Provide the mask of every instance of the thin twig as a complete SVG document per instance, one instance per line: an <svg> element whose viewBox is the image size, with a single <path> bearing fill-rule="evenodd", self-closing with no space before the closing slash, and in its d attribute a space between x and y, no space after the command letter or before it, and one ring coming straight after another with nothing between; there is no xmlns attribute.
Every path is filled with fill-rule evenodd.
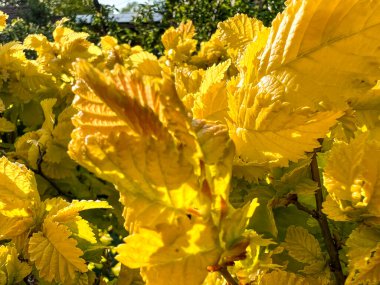
<svg viewBox="0 0 380 285"><path fill-rule="evenodd" d="M231 275L228 270L226 266L221 267L219 270L218 270L228 283L230 285L239 285L239 284Z"/></svg>
<svg viewBox="0 0 380 285"><path fill-rule="evenodd" d="M339 257L339 253L337 245L334 240L332 236L329 228L328 221L326 215L322 211L322 204L324 200L322 189L321 181L319 173L318 165L316 157L316 152L314 152L311 163L311 169L312 179L318 184L318 188L315 194L316 206L317 220L321 229L323 238L330 258L330 268L335 276L337 284L342 285L345 283L345 277L343 273Z"/></svg>
<svg viewBox="0 0 380 285"><path fill-rule="evenodd" d="M308 214L314 218L317 219L318 217L318 213L314 210L312 210L302 204L298 201L298 197L297 194L292 194L287 197L290 205L291 204L292 204L296 206L298 210L302 211Z"/></svg>

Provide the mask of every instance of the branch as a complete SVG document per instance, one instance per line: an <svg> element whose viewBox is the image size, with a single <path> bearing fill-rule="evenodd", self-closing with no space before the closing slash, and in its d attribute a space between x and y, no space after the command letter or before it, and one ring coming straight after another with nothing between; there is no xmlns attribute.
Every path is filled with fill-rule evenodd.
<svg viewBox="0 0 380 285"><path fill-rule="evenodd" d="M332 236L329 228L328 221L326 215L322 211L322 204L324 200L318 166L316 156L316 152L314 152L311 163L311 169L312 179L318 184L318 188L315 194L317 220L321 229L323 238L330 258L330 268L335 276L338 285L343 285L345 282L345 277L343 273L339 257L338 245L335 242Z"/></svg>
<svg viewBox="0 0 380 285"><path fill-rule="evenodd" d="M228 270L226 266L221 267L219 270L218 270L224 278L228 283L230 285L239 285L239 284L231 275Z"/></svg>
<svg viewBox="0 0 380 285"><path fill-rule="evenodd" d="M302 204L298 201L298 197L297 194L291 194L287 196L287 201L288 199L289 204L291 204L295 205L297 209L306 213L313 217L313 218L318 219L318 213L314 210L312 210Z"/></svg>

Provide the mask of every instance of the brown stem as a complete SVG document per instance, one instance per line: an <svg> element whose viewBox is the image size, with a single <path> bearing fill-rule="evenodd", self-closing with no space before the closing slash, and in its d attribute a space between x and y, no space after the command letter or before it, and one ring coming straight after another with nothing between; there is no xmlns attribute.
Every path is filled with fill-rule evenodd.
<svg viewBox="0 0 380 285"><path fill-rule="evenodd" d="M298 201L298 197L297 194L289 194L287 198L289 202L289 204L291 204L295 205L297 209L306 213L313 217L313 218L318 219L318 213L314 210L312 210L302 204Z"/></svg>
<svg viewBox="0 0 380 285"><path fill-rule="evenodd" d="M321 229L323 238L330 258L330 268L335 276L338 285L343 285L345 282L345 277L343 273L339 257L338 247L333 238L330 231L326 215L322 211L322 204L324 200L322 189L321 181L316 157L316 152L314 152L311 163L311 169L312 179L318 184L318 188L315 194L317 220Z"/></svg>
<svg viewBox="0 0 380 285"><path fill-rule="evenodd" d="M230 285L239 285L239 284L231 275L228 270L226 266L221 267L219 270L218 270L228 283Z"/></svg>

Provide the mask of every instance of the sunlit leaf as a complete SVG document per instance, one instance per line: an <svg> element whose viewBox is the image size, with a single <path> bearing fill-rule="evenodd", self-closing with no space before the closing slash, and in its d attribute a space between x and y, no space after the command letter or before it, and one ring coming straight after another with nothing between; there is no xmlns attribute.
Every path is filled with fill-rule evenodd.
<svg viewBox="0 0 380 285"><path fill-rule="evenodd" d="M83 253L80 249L76 247L77 243L75 239L69 237L71 234L66 226L58 224L50 220L45 220L43 227L43 232L34 233L29 242L29 250L30 260L34 262L39 272L40 277L50 282L54 280L57 282L64 282L67 280L74 279L76 275L76 272L87 272L87 267L84 260L80 257Z"/></svg>

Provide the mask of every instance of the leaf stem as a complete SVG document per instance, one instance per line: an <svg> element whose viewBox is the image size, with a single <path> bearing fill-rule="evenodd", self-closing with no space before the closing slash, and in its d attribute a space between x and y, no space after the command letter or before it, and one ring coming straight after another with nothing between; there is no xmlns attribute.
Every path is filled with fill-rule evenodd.
<svg viewBox="0 0 380 285"><path fill-rule="evenodd" d="M221 267L219 270L218 270L228 283L230 285L239 285L239 284L231 275L228 270L226 266Z"/></svg>
<svg viewBox="0 0 380 285"><path fill-rule="evenodd" d="M315 193L316 207L316 218L318 222L321 229L323 238L330 258L330 268L335 276L337 284L342 285L345 283L345 277L343 273L339 257L338 245L337 245L332 236L329 228L328 221L326 215L322 211L322 204L324 200L318 166L316 155L316 152L314 152L310 166L311 166L311 171L312 179L318 184L318 188Z"/></svg>

